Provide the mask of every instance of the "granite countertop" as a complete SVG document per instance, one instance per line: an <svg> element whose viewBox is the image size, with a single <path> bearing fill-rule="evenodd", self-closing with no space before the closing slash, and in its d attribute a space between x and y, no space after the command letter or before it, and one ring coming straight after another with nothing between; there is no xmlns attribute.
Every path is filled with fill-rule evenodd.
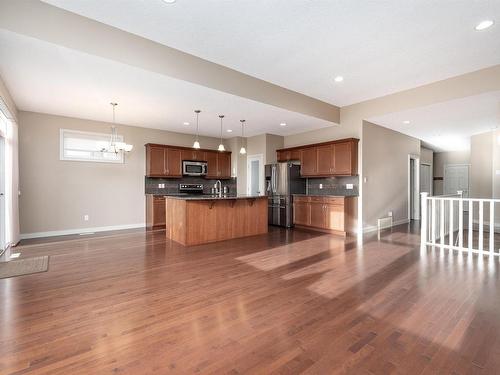
<svg viewBox="0 0 500 375"><path fill-rule="evenodd" d="M243 199L247 199L268 198L264 195L224 195L220 196L216 195L182 195L179 194L175 195L163 195L167 198L183 200L228 200Z"/></svg>

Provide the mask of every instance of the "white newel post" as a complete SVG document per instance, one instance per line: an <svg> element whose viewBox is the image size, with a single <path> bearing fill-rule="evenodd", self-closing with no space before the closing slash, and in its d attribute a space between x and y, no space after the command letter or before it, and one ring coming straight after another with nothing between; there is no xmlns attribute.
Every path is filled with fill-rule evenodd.
<svg viewBox="0 0 500 375"><path fill-rule="evenodd" d="M427 230L428 226L427 222L428 218L427 209L428 206L427 201L428 193L426 192L422 192L421 195L421 248L425 248L427 241Z"/></svg>

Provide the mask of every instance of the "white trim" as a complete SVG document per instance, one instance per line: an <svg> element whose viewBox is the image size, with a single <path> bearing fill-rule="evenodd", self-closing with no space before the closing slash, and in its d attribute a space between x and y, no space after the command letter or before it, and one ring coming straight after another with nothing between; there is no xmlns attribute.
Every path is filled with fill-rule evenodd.
<svg viewBox="0 0 500 375"><path fill-rule="evenodd" d="M254 154L247 156L247 185L246 190L249 195L251 194L251 162L257 160L259 163L259 188L260 194L265 194L265 186L264 182L265 178L264 162L264 158L263 154Z"/></svg>
<svg viewBox="0 0 500 375"><path fill-rule="evenodd" d="M400 219L402 220L394 221L393 220L392 226L383 228L383 230L392 228L392 227L404 224L408 224L410 221L407 219ZM365 226L363 229L363 233L368 233L373 232L378 230L378 227L376 226Z"/></svg>
<svg viewBox="0 0 500 375"><path fill-rule="evenodd" d="M136 224L131 224L110 226L98 227L94 227L64 230L43 232L27 233L19 235L21 239L26 239L47 237L60 236L78 234L84 234L89 233L109 231L130 229L143 228L145 227L145 223L140 223Z"/></svg>
<svg viewBox="0 0 500 375"><path fill-rule="evenodd" d="M410 221L412 217L411 208L411 196L412 192L411 179L410 177L411 173L410 168L411 170L411 159L415 160L414 165L414 179L415 187L417 190L416 199L414 202L414 209L416 214L414 220L420 220L420 156L413 154L408 154L408 174L407 178L408 188L407 203L408 205L407 220Z"/></svg>

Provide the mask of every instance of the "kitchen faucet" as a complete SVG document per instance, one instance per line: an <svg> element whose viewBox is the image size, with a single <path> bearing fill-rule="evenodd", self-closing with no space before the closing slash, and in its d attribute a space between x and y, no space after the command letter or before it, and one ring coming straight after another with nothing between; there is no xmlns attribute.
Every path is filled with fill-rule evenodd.
<svg viewBox="0 0 500 375"><path fill-rule="evenodd" d="M216 194L220 196L222 196L222 184L220 180L216 180L218 181L215 184Z"/></svg>

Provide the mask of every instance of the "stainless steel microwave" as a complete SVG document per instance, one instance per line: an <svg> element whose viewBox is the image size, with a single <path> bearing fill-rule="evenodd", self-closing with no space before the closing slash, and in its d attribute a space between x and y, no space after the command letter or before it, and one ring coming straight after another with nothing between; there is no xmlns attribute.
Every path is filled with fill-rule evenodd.
<svg viewBox="0 0 500 375"><path fill-rule="evenodd" d="M190 176L203 176L207 174L207 162L199 161L183 161L182 163L182 167L183 175Z"/></svg>

